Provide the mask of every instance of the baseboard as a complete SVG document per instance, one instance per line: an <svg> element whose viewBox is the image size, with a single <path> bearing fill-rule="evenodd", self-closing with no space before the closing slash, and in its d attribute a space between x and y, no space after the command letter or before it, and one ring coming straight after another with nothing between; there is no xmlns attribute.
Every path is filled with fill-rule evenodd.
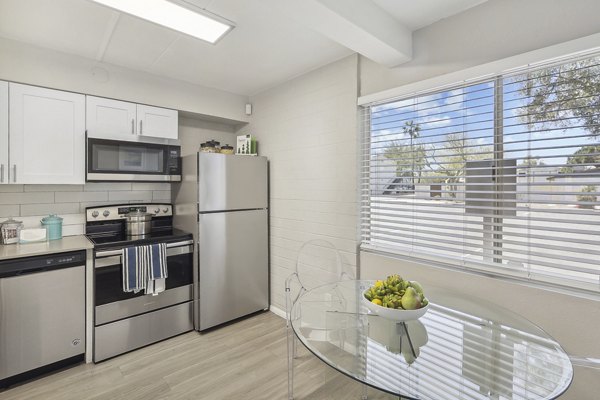
<svg viewBox="0 0 600 400"><path fill-rule="evenodd" d="M286 319L286 312L283 310L273 305L270 305L269 310L275 314L276 315L284 319Z"/></svg>

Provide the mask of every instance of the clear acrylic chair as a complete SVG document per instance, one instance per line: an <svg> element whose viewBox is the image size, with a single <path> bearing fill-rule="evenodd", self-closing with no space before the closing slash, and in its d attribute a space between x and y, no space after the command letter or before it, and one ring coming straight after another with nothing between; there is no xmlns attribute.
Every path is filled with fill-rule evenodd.
<svg viewBox="0 0 600 400"><path fill-rule="evenodd" d="M288 368L288 399L293 400L293 360L296 356L297 340L292 330L291 324L292 320L292 309L297 300L306 292L319 286L340 281L344 279L353 279L350 274L344 272L341 255L333 244L325 240L316 239L305 242L299 249L294 272L285 280L286 312L287 342Z"/></svg>

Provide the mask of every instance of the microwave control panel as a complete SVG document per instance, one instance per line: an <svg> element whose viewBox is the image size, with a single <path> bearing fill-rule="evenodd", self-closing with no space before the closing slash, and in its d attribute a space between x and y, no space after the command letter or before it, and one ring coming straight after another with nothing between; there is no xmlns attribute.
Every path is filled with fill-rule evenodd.
<svg viewBox="0 0 600 400"><path fill-rule="evenodd" d="M181 173L180 147L174 146L170 146L168 150L167 165L168 175L180 175Z"/></svg>

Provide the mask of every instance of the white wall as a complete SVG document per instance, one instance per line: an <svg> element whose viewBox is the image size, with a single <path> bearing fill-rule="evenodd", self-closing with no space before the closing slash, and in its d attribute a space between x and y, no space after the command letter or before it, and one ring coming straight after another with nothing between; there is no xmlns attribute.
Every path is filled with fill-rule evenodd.
<svg viewBox="0 0 600 400"><path fill-rule="evenodd" d="M312 239L326 239L341 250L343 260L348 270L354 270L356 259L356 156L357 152L356 141L357 57L351 56L302 76L251 98L254 113L251 120L251 125L242 129L241 133L251 133L258 138L260 154L268 157L270 162L270 237L271 263L271 303L282 310L285 306L284 293L284 281L294 268L298 250L305 241Z"/></svg>
<svg viewBox="0 0 600 400"><path fill-rule="evenodd" d="M249 98L222 91L116 66L81 57L58 52L7 39L0 38L0 79L101 96L165 107L244 122L248 120L244 108Z"/></svg>
<svg viewBox="0 0 600 400"><path fill-rule="evenodd" d="M490 0L465 12L443 20L417 31L413 34L414 52L412 61L391 69L379 65L361 56L361 95L366 95L471 67L600 32L600 0Z"/></svg>

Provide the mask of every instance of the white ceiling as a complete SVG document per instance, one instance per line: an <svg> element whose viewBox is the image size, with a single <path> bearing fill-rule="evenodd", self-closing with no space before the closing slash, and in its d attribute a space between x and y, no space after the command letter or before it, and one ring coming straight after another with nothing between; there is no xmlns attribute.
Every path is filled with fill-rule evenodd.
<svg viewBox="0 0 600 400"><path fill-rule="evenodd" d="M185 0L235 22L237 27L215 46L207 43L99 5L88 0L0 0L0 36L113 64L240 94L249 95L259 92L308 71L329 63L353 53L350 49L315 31L264 0ZM371 0L408 30L415 30L462 11L487 0Z"/></svg>
<svg viewBox="0 0 600 400"><path fill-rule="evenodd" d="M372 0L373 2L393 16L396 20L404 25L411 30L414 31L446 18L464 11L470 8L488 1L489 0Z"/></svg>

